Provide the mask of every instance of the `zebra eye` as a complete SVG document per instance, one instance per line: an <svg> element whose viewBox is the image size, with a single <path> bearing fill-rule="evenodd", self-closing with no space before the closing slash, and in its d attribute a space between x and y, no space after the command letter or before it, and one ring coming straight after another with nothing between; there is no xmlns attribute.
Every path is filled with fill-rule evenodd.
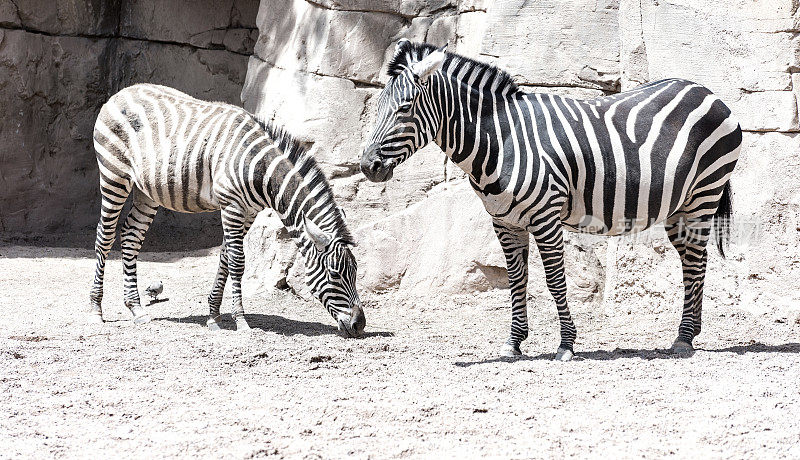
<svg viewBox="0 0 800 460"><path fill-rule="evenodd" d="M407 101L402 103L398 106L398 111L407 111L411 109L412 103L411 101Z"/></svg>
<svg viewBox="0 0 800 460"><path fill-rule="evenodd" d="M332 280L333 279L340 279L341 277L340 273L337 271L333 270L329 270L329 274Z"/></svg>

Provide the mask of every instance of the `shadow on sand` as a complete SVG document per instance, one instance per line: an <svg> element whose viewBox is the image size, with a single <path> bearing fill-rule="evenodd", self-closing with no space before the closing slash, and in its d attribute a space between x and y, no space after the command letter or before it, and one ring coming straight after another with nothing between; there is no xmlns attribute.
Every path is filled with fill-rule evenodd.
<svg viewBox="0 0 800 460"><path fill-rule="evenodd" d="M318 322L302 321L290 319L275 315L253 314L244 314L251 328L272 332L287 336L299 335L312 336L335 335L342 335L335 326ZM208 315L193 315L180 318L163 317L155 319L181 323L193 324L206 327ZM228 314L221 316L219 323L223 330L233 330L235 324ZM395 333L386 331L368 331L360 338L377 337L392 337Z"/></svg>
<svg viewBox="0 0 800 460"><path fill-rule="evenodd" d="M667 349L624 349L618 348L612 351L604 350L587 351L585 352L579 351L575 353L574 361L590 360L603 361L622 359L637 358L646 360L661 359L681 359L691 357L693 353L674 353ZM800 353L800 343L793 342L779 345L768 345L760 343L756 343L745 345L739 345L716 349L696 348L696 351L719 353L735 353L740 355L748 353ZM555 353L548 353L531 356L522 355L514 358L497 357L478 361L464 362L455 362L454 365L460 367L467 367L479 364L487 364L499 362L550 360L554 359Z"/></svg>

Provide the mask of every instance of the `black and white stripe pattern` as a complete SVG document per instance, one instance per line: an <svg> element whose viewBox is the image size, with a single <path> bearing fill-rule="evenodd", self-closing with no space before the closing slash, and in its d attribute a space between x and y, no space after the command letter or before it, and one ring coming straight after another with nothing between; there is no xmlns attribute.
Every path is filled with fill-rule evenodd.
<svg viewBox="0 0 800 460"><path fill-rule="evenodd" d="M563 229L607 235L624 235L662 222L683 263L685 301L675 349L691 350L691 341L700 331L703 281L705 275L706 247L713 219L717 224L720 252L731 212L729 178L734 168L741 143L741 129L728 108L706 88L685 80L672 79L654 82L623 93L591 100L580 100L548 94L532 94L521 91L508 74L493 67L428 45L400 40L389 68L390 80L379 97L377 123L360 165L368 179L382 181L390 179L394 167L431 141L436 142L454 163L463 168L490 215L507 260L512 300L512 324L504 355L521 354L519 345L528 335L526 304L528 240L531 234L542 256L549 290L555 299L561 327L561 342L556 358L570 359L576 332L567 304L563 254Z"/></svg>
<svg viewBox="0 0 800 460"><path fill-rule="evenodd" d="M95 278L91 293L91 319L100 322L105 260L115 238L116 225L125 200L132 195L132 206L121 229L121 244L124 266L125 302L138 324L150 320L141 305L137 286L136 261L146 232L160 206L180 212L203 212L221 210L224 238L217 275L209 299L210 311L209 326L216 330L226 280L230 276L233 302L232 313L238 329L248 329L241 300L241 280L244 269L243 240L257 213L268 207L277 213L305 256L308 284L345 333L359 336L364 328L364 316L355 287L356 263L349 248L354 243L326 180L313 158L285 132L261 121L239 107L222 103L200 101L173 89L155 85L136 85L118 92L103 106L95 124L94 141L99 168L102 199L101 216L97 229Z"/></svg>

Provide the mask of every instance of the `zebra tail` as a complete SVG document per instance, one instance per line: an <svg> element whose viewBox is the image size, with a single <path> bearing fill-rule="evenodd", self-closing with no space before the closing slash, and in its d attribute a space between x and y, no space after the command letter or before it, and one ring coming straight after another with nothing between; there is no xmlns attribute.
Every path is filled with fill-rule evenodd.
<svg viewBox="0 0 800 460"><path fill-rule="evenodd" d="M714 229L718 251L723 258L725 257L724 247L728 246L730 238L730 231L732 224L732 210L731 187L729 180L723 187L723 191L719 205L714 215Z"/></svg>

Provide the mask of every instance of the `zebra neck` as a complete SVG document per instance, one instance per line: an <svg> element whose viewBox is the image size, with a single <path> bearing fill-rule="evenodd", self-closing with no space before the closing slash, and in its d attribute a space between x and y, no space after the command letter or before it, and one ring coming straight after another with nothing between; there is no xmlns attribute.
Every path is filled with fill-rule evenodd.
<svg viewBox="0 0 800 460"><path fill-rule="evenodd" d="M304 219L311 222L322 230L332 240L352 240L343 221L342 213L336 204L331 190L327 189L320 191L309 190L303 200L303 205L290 214L282 215L281 219L303 255L312 247L313 243L304 226Z"/></svg>
<svg viewBox="0 0 800 460"><path fill-rule="evenodd" d="M485 184L493 182L493 178L487 177L487 170L502 149L503 137L502 132L507 132L515 125L515 121L509 119L510 114L504 107L521 93L512 93L505 89L498 89L491 79L469 73L454 75L449 72L443 72L443 85L447 90L437 92L439 96L434 103L440 108L437 112L442 114L439 129L435 138L435 142L449 158L465 172L474 184Z"/></svg>

